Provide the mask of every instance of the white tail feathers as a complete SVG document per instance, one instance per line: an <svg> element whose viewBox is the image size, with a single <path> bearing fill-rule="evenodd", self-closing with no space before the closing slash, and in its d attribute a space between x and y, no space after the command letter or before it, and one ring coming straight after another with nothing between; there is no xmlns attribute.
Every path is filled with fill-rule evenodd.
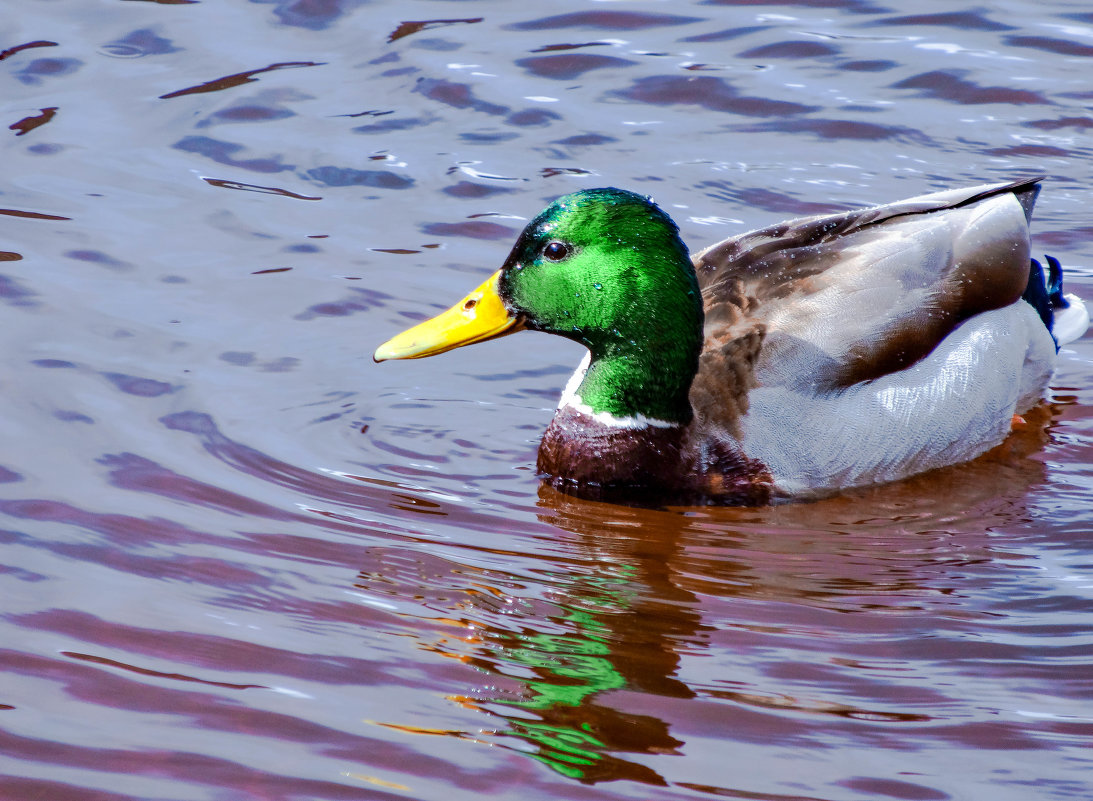
<svg viewBox="0 0 1093 801"><path fill-rule="evenodd" d="M1060 347L1078 339L1086 332L1090 323L1090 318L1084 302L1077 296L1068 293L1063 296L1068 303L1067 307L1056 307L1053 311L1053 321L1052 332Z"/></svg>

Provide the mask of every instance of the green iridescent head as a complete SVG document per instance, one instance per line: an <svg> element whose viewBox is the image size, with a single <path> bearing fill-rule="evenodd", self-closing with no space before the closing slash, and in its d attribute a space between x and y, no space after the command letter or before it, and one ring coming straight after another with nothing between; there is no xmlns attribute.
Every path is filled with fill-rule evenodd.
<svg viewBox="0 0 1093 801"><path fill-rule="evenodd" d="M685 398L697 366L703 316L700 294L691 262L674 221L645 196L614 188L584 190L557 199L526 226L501 270L498 290L508 309L526 318L526 327L557 334L585 344L591 352L591 367L578 394L585 405L620 416L638 415L684 423L691 414Z"/></svg>
<svg viewBox="0 0 1093 801"><path fill-rule="evenodd" d="M692 414L687 395L698 364L703 322L702 301L691 261L674 222L647 197L612 187L577 192L557 199L526 226L501 269L450 310L395 337L377 349L374 359L418 358L527 328L557 334L586 345L592 360L577 394L580 404L619 417L644 417L672 423L688 423Z"/></svg>

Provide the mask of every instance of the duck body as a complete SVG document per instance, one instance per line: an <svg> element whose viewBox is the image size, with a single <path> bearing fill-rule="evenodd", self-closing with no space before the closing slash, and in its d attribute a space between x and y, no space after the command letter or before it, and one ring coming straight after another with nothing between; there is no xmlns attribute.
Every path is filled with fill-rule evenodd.
<svg viewBox="0 0 1093 801"><path fill-rule="evenodd" d="M788 221L727 239L688 258L674 223L648 199L617 189L588 190L563 197L528 224L502 269L450 311L399 336L379 348L374 358L416 358L525 328L558 334L586 344L590 352L571 379L539 447L538 469L554 486L574 494L627 502L753 504L826 494L846 488L889 481L976 457L1005 440L1014 418L1040 401L1052 373L1058 344L1052 332L1062 319L1069 339L1082 334L1089 321L1081 302L1060 294L1061 273L1052 259L1050 280L1030 255L1028 220L1040 185L1034 180L940 192L878 207Z"/></svg>

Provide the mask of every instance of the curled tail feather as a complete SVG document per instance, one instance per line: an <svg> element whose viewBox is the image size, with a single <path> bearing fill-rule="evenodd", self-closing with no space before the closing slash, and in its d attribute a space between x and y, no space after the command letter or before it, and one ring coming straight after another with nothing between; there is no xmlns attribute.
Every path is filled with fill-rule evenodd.
<svg viewBox="0 0 1093 801"><path fill-rule="evenodd" d="M1048 267L1046 272L1038 260L1031 259L1028 285L1021 297L1035 308L1044 324L1055 340L1057 348L1081 337L1089 327L1089 316L1083 301L1074 294L1063 294L1063 270L1057 258L1045 254Z"/></svg>

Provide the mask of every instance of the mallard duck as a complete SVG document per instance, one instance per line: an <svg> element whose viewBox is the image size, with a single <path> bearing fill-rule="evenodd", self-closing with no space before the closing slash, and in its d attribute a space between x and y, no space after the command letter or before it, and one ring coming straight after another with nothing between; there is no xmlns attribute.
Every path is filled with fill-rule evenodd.
<svg viewBox="0 0 1093 801"><path fill-rule="evenodd" d="M681 503L759 504L892 480L974 458L1005 440L1016 417L1039 402L1051 376L1059 342L1081 336L1089 321L1080 299L1062 295L1059 262L1049 259L1049 277L1031 256L1028 225L1040 178L935 193L872 208L797 219L729 238L690 257L673 220L646 196L615 188L589 189L558 198L526 226L501 268L449 310L394 337L374 351L375 361L429 356L526 329L557 334L585 345L589 352L570 380L538 449L538 470L563 491L606 499L672 499Z"/></svg>

